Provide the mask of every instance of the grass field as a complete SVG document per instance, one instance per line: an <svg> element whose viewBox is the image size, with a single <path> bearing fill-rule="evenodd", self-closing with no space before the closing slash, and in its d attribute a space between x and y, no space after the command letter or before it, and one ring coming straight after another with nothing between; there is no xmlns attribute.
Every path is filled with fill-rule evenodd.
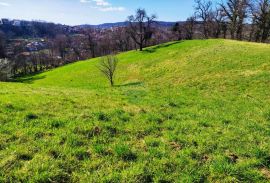
<svg viewBox="0 0 270 183"><path fill-rule="evenodd" d="M112 89L97 69L98 59L79 62L27 78L19 78L20 82L8 83L0 83L0 182L163 182L270 182L270 45L226 40L196 40L171 43L149 48L142 52L133 51L117 55L120 61L116 79L116 86Z"/></svg>

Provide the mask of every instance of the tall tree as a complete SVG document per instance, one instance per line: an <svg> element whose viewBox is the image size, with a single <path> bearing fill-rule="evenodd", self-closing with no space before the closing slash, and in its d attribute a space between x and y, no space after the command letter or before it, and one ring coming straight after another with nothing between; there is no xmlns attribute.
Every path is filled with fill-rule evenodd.
<svg viewBox="0 0 270 183"><path fill-rule="evenodd" d="M178 41L182 40L182 26L181 28L180 23L176 22L178 23L175 23L175 24L172 28L173 33L176 35Z"/></svg>
<svg viewBox="0 0 270 183"><path fill-rule="evenodd" d="M153 32L152 30L152 26L156 18L156 16L154 15L148 16L145 10L143 9L138 9L135 16L133 15L129 16L128 19L129 27L128 31L131 37L138 46L139 46L140 50L141 52L147 40L149 40L152 36Z"/></svg>
<svg viewBox="0 0 270 183"><path fill-rule="evenodd" d="M0 58L5 58L6 56L6 50L5 52L6 47L5 49L6 43L5 36L4 32L0 31Z"/></svg>
<svg viewBox="0 0 270 183"><path fill-rule="evenodd" d="M12 76L12 74L13 62L9 60L5 59L0 59L0 81L5 81L9 80Z"/></svg>
<svg viewBox="0 0 270 183"><path fill-rule="evenodd" d="M212 21L213 16L212 15L212 3L211 1L199 0L195 0L196 5L195 8L196 11L195 12L196 18L200 21L202 21L203 28L203 32L204 38L208 38L210 34L210 28Z"/></svg>
<svg viewBox="0 0 270 183"><path fill-rule="evenodd" d="M251 5L253 20L253 26L257 27L256 28L255 35L255 40L257 41L264 42L268 39L270 31L270 1L268 0L254 0Z"/></svg>
<svg viewBox="0 0 270 183"><path fill-rule="evenodd" d="M91 29L87 29L86 32L85 32L87 36L88 46L91 53L92 58L95 58L96 57L96 53L97 41L95 35L95 31Z"/></svg>
<svg viewBox="0 0 270 183"><path fill-rule="evenodd" d="M195 16L192 16L188 18L187 19L184 25L183 26L185 34L185 39L190 40L192 40L194 35L195 27L196 23L196 19Z"/></svg>
<svg viewBox="0 0 270 183"><path fill-rule="evenodd" d="M68 40L67 36L63 34L58 34L60 35L57 35L55 39L56 39L55 42L56 44L55 45L62 59L65 60L65 58L67 50L66 51L68 44Z"/></svg>
<svg viewBox="0 0 270 183"><path fill-rule="evenodd" d="M215 38L219 38L222 33L224 39L225 38L226 38L227 31L227 27L226 16L222 10L223 9L218 8L212 12L213 21L211 25L212 33Z"/></svg>
<svg viewBox="0 0 270 183"><path fill-rule="evenodd" d="M245 18L246 19L248 16L249 0L227 0L227 1L225 4L224 2L220 3L220 6L221 8L224 12L229 20L229 27L232 40L233 39L238 38L236 39L242 40L242 36Z"/></svg>
<svg viewBox="0 0 270 183"><path fill-rule="evenodd" d="M132 49L132 40L130 36L127 31L126 27L118 27L120 28L116 28L118 29L112 33L112 38L115 43L115 44L117 51L122 51L120 52L126 51Z"/></svg>

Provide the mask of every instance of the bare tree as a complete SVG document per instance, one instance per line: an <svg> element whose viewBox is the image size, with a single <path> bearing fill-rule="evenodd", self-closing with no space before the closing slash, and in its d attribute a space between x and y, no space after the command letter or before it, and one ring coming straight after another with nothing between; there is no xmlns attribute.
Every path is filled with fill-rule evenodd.
<svg viewBox="0 0 270 183"><path fill-rule="evenodd" d="M231 38L234 39L236 38L240 40L242 39L243 28L244 26L244 22L248 15L249 1L250 0L227 0L227 2L225 3L220 3L220 6L221 8L224 12L229 20L229 27L231 35Z"/></svg>
<svg viewBox="0 0 270 183"><path fill-rule="evenodd" d="M172 32L174 33L177 38L178 41L182 40L182 26L181 28L180 23L177 22L172 28Z"/></svg>
<svg viewBox="0 0 270 183"><path fill-rule="evenodd" d="M87 39L88 43L88 47L91 53L91 57L94 58L96 57L97 41L95 35L95 31L91 29L87 29L89 30L86 30Z"/></svg>
<svg viewBox="0 0 270 183"><path fill-rule="evenodd" d="M255 33L255 40L257 41L264 42L268 39L270 31L270 1L268 0L254 0L251 5L252 14L253 18L252 31L251 35L254 31Z"/></svg>
<svg viewBox="0 0 270 183"><path fill-rule="evenodd" d="M9 80L12 76L12 72L13 62L9 60L5 59L0 59L0 81L5 81Z"/></svg>
<svg viewBox="0 0 270 183"><path fill-rule="evenodd" d="M6 43L5 36L4 32L0 31L0 58L5 58L6 54L5 48L6 44L4 43Z"/></svg>
<svg viewBox="0 0 270 183"><path fill-rule="evenodd" d="M125 51L132 49L132 40L130 36L127 31L127 28L125 27L118 27L120 28L116 28L118 29L112 33L112 37L115 43L115 46L117 50L122 52Z"/></svg>
<svg viewBox="0 0 270 183"><path fill-rule="evenodd" d="M211 24L211 31L213 35L213 37L218 38L219 38L222 33L224 39L225 37L226 39L227 29L226 15L222 9L218 8L216 9L212 12L212 18L213 20Z"/></svg>
<svg viewBox="0 0 270 183"><path fill-rule="evenodd" d="M152 36L153 31L152 30L152 25L154 22L156 18L155 14L149 17L144 9L138 9L135 16L132 15L128 17L129 27L128 31L131 37L138 46L139 44L140 50L141 51L142 51L146 41L150 39Z"/></svg>
<svg viewBox="0 0 270 183"><path fill-rule="evenodd" d="M211 1L199 0L195 0L196 5L195 8L196 12L195 13L196 18L200 21L202 21L203 28L203 32L204 38L208 38L210 34L210 28L212 21L212 3Z"/></svg>
<svg viewBox="0 0 270 183"><path fill-rule="evenodd" d="M118 61L117 57L113 55L109 55L109 56L102 57L100 62L99 69L101 72L107 79L110 83L111 86L114 86L114 80L116 69L117 69Z"/></svg>
<svg viewBox="0 0 270 183"><path fill-rule="evenodd" d="M192 16L188 18L187 19L184 25L183 25L185 33L185 39L190 40L192 40L194 35L196 20L195 16Z"/></svg>
<svg viewBox="0 0 270 183"><path fill-rule="evenodd" d="M59 34L61 35L57 35L55 39L56 39L55 42L56 43L55 46L56 46L59 53L62 59L65 60L66 52L66 51L68 40L67 36L63 34Z"/></svg>

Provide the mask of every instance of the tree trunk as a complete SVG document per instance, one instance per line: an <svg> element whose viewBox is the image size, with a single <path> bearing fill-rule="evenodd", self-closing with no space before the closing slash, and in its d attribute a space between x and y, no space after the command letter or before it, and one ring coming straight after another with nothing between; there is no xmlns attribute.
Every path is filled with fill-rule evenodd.
<svg viewBox="0 0 270 183"><path fill-rule="evenodd" d="M140 51L143 51L143 46L144 45L140 44Z"/></svg>

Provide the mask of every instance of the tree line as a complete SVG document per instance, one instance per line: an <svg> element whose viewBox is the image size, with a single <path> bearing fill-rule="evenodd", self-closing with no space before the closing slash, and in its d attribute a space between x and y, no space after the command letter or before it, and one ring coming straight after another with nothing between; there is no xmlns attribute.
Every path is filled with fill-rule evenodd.
<svg viewBox="0 0 270 183"><path fill-rule="evenodd" d="M270 25L270 0L230 0L222 1L215 3L211 1L205 0L195 0L195 11L194 16L197 21L201 23L201 29L202 37L205 38L213 37L214 38L220 38L220 37L240 40L244 40L260 42L264 43L269 41Z"/></svg>

